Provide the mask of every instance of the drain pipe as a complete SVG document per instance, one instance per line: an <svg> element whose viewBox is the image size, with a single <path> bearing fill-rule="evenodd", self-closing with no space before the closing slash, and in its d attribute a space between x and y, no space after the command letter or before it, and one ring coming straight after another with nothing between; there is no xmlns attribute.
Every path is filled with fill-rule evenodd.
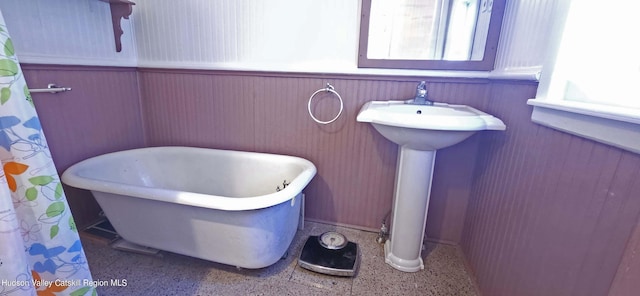
<svg viewBox="0 0 640 296"><path fill-rule="evenodd" d="M380 231L377 238L376 237L376 242L380 244L384 244L388 238L389 232L387 225L387 222L389 217L391 213L391 210L389 210L382 220Z"/></svg>

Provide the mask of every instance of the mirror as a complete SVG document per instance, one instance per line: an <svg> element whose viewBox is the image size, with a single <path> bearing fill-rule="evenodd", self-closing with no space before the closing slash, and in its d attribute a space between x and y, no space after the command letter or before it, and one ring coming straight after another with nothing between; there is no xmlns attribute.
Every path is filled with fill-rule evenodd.
<svg viewBox="0 0 640 296"><path fill-rule="evenodd" d="M362 0L362 9L358 66L368 68L420 69L440 70L493 70L505 0Z"/></svg>

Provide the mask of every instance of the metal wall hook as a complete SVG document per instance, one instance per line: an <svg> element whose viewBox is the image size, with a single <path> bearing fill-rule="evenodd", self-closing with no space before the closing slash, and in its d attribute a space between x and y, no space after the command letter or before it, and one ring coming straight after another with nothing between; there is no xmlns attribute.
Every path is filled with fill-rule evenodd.
<svg viewBox="0 0 640 296"><path fill-rule="evenodd" d="M334 86L333 86L329 83L327 83L326 86L325 91L328 92L335 90Z"/></svg>

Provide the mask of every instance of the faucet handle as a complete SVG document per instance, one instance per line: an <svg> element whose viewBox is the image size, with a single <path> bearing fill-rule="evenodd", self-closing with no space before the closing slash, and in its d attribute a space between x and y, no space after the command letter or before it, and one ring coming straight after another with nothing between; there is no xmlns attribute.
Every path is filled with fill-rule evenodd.
<svg viewBox="0 0 640 296"><path fill-rule="evenodd" d="M421 81L418 85L416 89L416 97L425 97L427 93L426 83L425 81Z"/></svg>

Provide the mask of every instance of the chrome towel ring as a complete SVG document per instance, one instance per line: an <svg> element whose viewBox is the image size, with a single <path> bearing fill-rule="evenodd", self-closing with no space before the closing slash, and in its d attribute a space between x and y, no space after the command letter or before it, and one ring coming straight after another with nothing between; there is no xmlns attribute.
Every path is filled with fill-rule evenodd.
<svg viewBox="0 0 640 296"><path fill-rule="evenodd" d="M319 89L312 94L309 99L308 104L308 112L312 119L316 122L322 124L328 124L333 122L338 119L341 114L343 110L343 101L340 95L336 92L334 87L330 84L328 82L326 88ZM311 110L312 101L314 97L315 96L319 93L323 91L333 93L339 99L340 105L340 109L337 115L332 119L328 121L322 121L317 119L313 114Z"/></svg>

